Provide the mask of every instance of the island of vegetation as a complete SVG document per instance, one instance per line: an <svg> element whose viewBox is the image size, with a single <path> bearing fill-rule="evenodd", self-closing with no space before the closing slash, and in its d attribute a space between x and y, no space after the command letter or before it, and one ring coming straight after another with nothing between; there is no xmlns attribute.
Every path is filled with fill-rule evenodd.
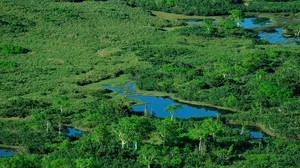
<svg viewBox="0 0 300 168"><path fill-rule="evenodd" d="M247 167L300 167L300 0L55 0L0 0L0 168L39 167L51 168L136 167L160 168L183 167L222 167L226 168ZM145 106L144 114L134 111L132 103L144 103L129 97L135 94L170 97L178 102L162 108L168 117L163 118L156 116L155 112ZM209 107L219 111L219 116L176 118L176 111L184 109L183 103ZM252 128L256 128L267 135L256 139L248 132ZM279 34L281 39L269 39L264 36L272 33ZM245 26L247 19L259 26L249 27ZM125 87L129 83L134 83L134 93ZM107 86L122 88L119 92Z"/></svg>

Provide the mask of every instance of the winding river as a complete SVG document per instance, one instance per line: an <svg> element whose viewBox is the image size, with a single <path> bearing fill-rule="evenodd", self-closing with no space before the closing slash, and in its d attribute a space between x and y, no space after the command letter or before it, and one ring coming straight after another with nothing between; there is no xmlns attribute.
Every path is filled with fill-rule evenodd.
<svg viewBox="0 0 300 168"><path fill-rule="evenodd" d="M136 100L143 102L144 103L135 104L131 105L132 108L134 112L139 113L143 113L145 109L145 108L156 117L164 118L169 116L171 115L163 110L168 106L177 103L179 103L183 106L175 112L174 117L180 118L203 117L211 117L216 116L222 113L226 113L227 112L223 111L209 107L197 106L189 104L183 103L178 102L168 97L158 96L151 96L147 95L139 94L134 91L134 87L135 85L133 82L126 85L124 85L120 88L114 87L111 85L105 85L104 87L108 89L116 92L119 94L123 94L127 93L129 94L128 98ZM258 130L254 128L251 128L247 130L251 136L252 137L256 139L266 137L266 135L259 130ZM230 126L234 129L241 129L241 127L235 126Z"/></svg>

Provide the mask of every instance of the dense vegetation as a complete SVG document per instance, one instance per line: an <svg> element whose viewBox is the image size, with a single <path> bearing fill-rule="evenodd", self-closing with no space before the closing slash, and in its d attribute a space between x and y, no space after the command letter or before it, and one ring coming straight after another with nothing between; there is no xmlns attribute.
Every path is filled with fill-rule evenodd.
<svg viewBox="0 0 300 168"><path fill-rule="evenodd" d="M227 14L229 10L234 9L240 9L244 11L253 12L300 12L300 0L292 0L286 1L276 0L272 1L266 0L253 0L249 1L237 0L181 0L124 0L128 5L133 6L137 6L152 10L158 10L175 13L181 13L189 15L216 15Z"/></svg>
<svg viewBox="0 0 300 168"><path fill-rule="evenodd" d="M239 27L236 23L240 18L232 16L227 19L220 19L216 25L212 20L205 20L203 25L187 26L181 21L156 17L140 8L132 8L122 1L109 0L104 2L84 1L77 3L49 0L34 0L30 1L14 0L1 0L0 5L0 133L0 147L13 147L19 152L11 157L0 157L0 167L180 167L299 167L300 154L299 133L300 85L299 81L300 59L299 45L290 45L272 44L256 38L257 32ZM143 90L167 92L185 100L195 100L215 106L220 106L240 112L224 115L220 118L162 119L135 115L130 107L131 100L102 88L105 83L122 84L128 80L136 81L138 88ZM247 125L257 125L275 135L266 139L253 139L244 129L240 130L230 129L226 123L233 123ZM83 129L87 132L81 137L69 138L65 134L68 124ZM222 1L230 6L219 11L229 13L229 9L239 8L240 4ZM297 4L298 0L280 3ZM268 4L280 2L262 1ZM219 14L209 11L203 14ZM297 30L296 24L290 29ZM167 9L172 12L175 6Z"/></svg>

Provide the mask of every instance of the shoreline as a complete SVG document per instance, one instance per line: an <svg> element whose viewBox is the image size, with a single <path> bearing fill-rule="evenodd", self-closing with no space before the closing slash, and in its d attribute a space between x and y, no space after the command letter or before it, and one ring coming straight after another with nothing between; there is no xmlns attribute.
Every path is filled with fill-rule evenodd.
<svg viewBox="0 0 300 168"><path fill-rule="evenodd" d="M175 101L182 103L198 106L201 106L209 108L214 108L218 110L222 110L230 112L239 113L242 111L238 111L240 110L225 107L214 105L211 104L198 101L185 100L181 98L177 97L176 97L174 93L168 93L161 91L150 91L140 90L140 89L135 87L136 92L137 94L141 94L149 96L158 96L167 97Z"/></svg>
<svg viewBox="0 0 300 168"><path fill-rule="evenodd" d="M135 89L137 94L141 94L151 96L162 96L167 97L174 100L179 102L182 103L193 105L201 106L210 108L214 108L220 110L224 110L230 112L237 113L241 113L243 112L235 109L233 109L224 107L213 105L206 103L197 101L193 101L185 100L181 98L176 97L173 93L168 93L160 91L148 91L142 90L136 87L133 89ZM253 127L257 128L267 135L272 137L283 138L288 138L281 135L277 134L273 131L267 128L264 124L260 123L247 123L246 127L247 126L249 127ZM224 124L232 125L241 126L244 124L231 120Z"/></svg>
<svg viewBox="0 0 300 168"><path fill-rule="evenodd" d="M272 137L281 138L286 138L284 137L283 137L273 132L269 129L264 126L263 124L259 123L247 123L246 127L250 127L251 129L251 127L256 128L261 131L268 136ZM226 125L241 126L241 124L232 120L230 120L226 122Z"/></svg>

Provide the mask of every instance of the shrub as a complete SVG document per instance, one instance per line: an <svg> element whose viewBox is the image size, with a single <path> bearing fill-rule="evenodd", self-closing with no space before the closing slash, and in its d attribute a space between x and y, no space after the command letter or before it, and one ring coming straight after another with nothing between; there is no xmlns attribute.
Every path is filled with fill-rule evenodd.
<svg viewBox="0 0 300 168"><path fill-rule="evenodd" d="M0 45L0 53L9 54L20 54L29 52L29 50L20 46L18 46L10 44L3 44L5 45Z"/></svg>

